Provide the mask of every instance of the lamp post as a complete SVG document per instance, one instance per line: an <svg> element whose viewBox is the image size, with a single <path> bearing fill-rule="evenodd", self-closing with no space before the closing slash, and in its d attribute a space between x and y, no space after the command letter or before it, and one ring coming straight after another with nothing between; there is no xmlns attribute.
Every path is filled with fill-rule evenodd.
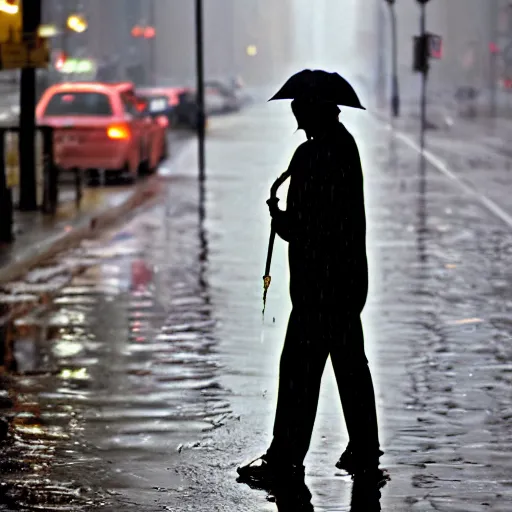
<svg viewBox="0 0 512 512"><path fill-rule="evenodd" d="M420 144L421 150L423 151L425 144L426 118L427 98L426 94L428 73L429 69L429 62L428 37L426 31L426 5L429 0L416 0L420 5L420 44L422 59L423 59L421 72L422 76L421 87L421 121Z"/></svg>
<svg viewBox="0 0 512 512"><path fill-rule="evenodd" d="M18 143L19 147L20 182L20 191L19 208L23 211L32 211L37 210L35 146L36 127L35 120L36 98L36 78L35 67L24 67L21 71L20 96L20 118L19 123L20 127ZM38 28L41 23L41 13L42 9L41 0L32 1L23 0L22 9L23 42L29 46L35 44Z"/></svg>
<svg viewBox="0 0 512 512"><path fill-rule="evenodd" d="M149 74L150 85L154 86L156 85L155 64L155 29L154 29L156 21L155 16L155 0L149 0L149 23L153 30L149 33L153 36L150 37L149 46L149 58L148 62L150 71Z"/></svg>
<svg viewBox="0 0 512 512"><path fill-rule="evenodd" d="M202 0L196 0L195 6L196 16L196 54L197 76L197 95L198 117L198 146L199 168L199 178L201 183L204 182L205 176L205 111L204 88L204 62L203 39L203 5Z"/></svg>
<svg viewBox="0 0 512 512"><path fill-rule="evenodd" d="M392 54L392 72L391 95L391 112L393 117L397 118L400 114L400 101L399 92L398 69L398 59L397 36L397 19L395 5L395 0L385 0L389 7L391 23Z"/></svg>

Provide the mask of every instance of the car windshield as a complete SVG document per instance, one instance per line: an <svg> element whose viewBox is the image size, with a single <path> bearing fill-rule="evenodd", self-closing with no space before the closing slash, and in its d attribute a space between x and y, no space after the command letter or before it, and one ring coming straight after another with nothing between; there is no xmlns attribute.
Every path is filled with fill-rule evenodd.
<svg viewBox="0 0 512 512"><path fill-rule="evenodd" d="M48 104L44 114L46 116L111 116L113 113L109 96L103 93L89 92L61 92L53 95Z"/></svg>

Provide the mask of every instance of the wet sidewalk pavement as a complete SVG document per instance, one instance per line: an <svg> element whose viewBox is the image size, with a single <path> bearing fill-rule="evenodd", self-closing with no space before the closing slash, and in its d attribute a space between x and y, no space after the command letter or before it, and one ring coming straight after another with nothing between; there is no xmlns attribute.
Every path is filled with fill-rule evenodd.
<svg viewBox="0 0 512 512"><path fill-rule="evenodd" d="M512 210L507 192L512 185L512 152L509 141L512 134L512 120L500 118L478 118L474 119L456 118L452 127L443 126L441 119L445 117L438 112L432 116L439 128L426 131L426 152L429 162L451 180L459 181L467 191L471 189L476 199L490 211L495 213L499 210L498 215L512 229ZM378 117L394 128L402 139L409 145L418 149L419 145L420 123L418 116L412 117L405 114L398 120L389 120L389 114L380 112ZM436 110L433 106L429 111Z"/></svg>
<svg viewBox="0 0 512 512"><path fill-rule="evenodd" d="M93 216L117 207L129 198L134 192L134 185L116 184L109 182L103 186L84 186L80 205L76 205L76 192L69 182L70 177L64 177L59 190L59 205L55 215L44 214L40 211L30 212L22 212L15 209L13 231L16 240L11 244L0 245L0 268L24 258L35 251L41 250L65 234L80 226L87 224ZM160 170L167 168L186 146L189 142L190 134L177 132L169 134L169 143L172 150L171 157L161 164Z"/></svg>
<svg viewBox="0 0 512 512"><path fill-rule="evenodd" d="M131 187L111 187L107 189L84 189L81 204L77 207L75 200L75 193L68 194L66 189L55 215L47 215L39 211L33 212L21 212L17 210L14 213L14 223L13 230L16 240L11 244L0 247L0 267L22 258L25 253L30 252L60 236L64 233L84 222L94 214L105 209L119 204L131 194Z"/></svg>
<svg viewBox="0 0 512 512"><path fill-rule="evenodd" d="M262 453L270 439L277 388L278 360L289 310L285 243L277 242L265 322L261 323L261 284L269 227L266 199L271 182L286 168L295 146L302 142L287 107L268 105L212 122L208 151L206 222L202 231L198 221L195 147L189 148L169 171L173 178L164 202L124 226L88 243L11 287L12 293L33 293L45 273L60 290L52 302L16 324L18 374L5 375L4 388L15 406L5 410L15 436L6 449L4 461L20 461L4 478L5 501L38 510L74 510L85 509L162 511L248 511L276 510L264 494L235 483L237 464ZM415 152L362 113L342 113L359 142L365 175L371 284L368 304L363 315L368 355L375 380L385 466L393 479L382 491L381 509L401 511L509 511L512 497L510 446L511 383L510 338L512 293L508 265L511 249L511 231L456 184L428 165L422 172ZM306 475L315 511L350 511L351 482L333 467L347 440L332 371L328 364ZM87 269L76 277L70 269L79 264Z"/></svg>

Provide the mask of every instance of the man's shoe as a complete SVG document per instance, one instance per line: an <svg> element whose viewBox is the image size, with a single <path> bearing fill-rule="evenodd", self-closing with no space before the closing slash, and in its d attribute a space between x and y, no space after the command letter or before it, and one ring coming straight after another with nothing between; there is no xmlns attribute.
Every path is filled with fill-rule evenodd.
<svg viewBox="0 0 512 512"><path fill-rule="evenodd" d="M343 452L335 466L339 469L344 471L351 475L354 475L358 467L358 459L348 446L347 449ZM377 460L385 453L381 450L379 450ZM378 461L377 464L378 467Z"/></svg>
<svg viewBox="0 0 512 512"><path fill-rule="evenodd" d="M271 462L264 455L236 469L242 482L251 483L272 484L278 482L288 481L297 479L304 478L304 465L287 464Z"/></svg>
<svg viewBox="0 0 512 512"><path fill-rule="evenodd" d="M355 468L355 462L353 453L347 449L343 452L335 466L339 469L346 472L351 475L354 474Z"/></svg>

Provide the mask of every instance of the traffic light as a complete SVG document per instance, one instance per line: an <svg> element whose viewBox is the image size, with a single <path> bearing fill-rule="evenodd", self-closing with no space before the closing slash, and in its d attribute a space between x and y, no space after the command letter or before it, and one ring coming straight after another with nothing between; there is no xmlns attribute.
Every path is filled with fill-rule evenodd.
<svg viewBox="0 0 512 512"><path fill-rule="evenodd" d="M443 55L443 41L441 36L437 36L433 34L428 34L428 42L427 40L428 46L429 56L435 59L442 59Z"/></svg>
<svg viewBox="0 0 512 512"><path fill-rule="evenodd" d="M156 35L156 31L154 27L152 26L141 26L137 25L132 28L131 33L132 37L137 38L153 39Z"/></svg>
<svg viewBox="0 0 512 512"><path fill-rule="evenodd" d="M55 63L55 68L60 71L61 70L63 69L68 57L67 58L67 54L65 52L61 51L57 57Z"/></svg>
<svg viewBox="0 0 512 512"><path fill-rule="evenodd" d="M156 33L155 28L151 26L149 26L144 29L144 33L143 35L145 39L151 39L155 37Z"/></svg>
<svg viewBox="0 0 512 512"><path fill-rule="evenodd" d="M414 56L413 69L415 72L419 72L424 73L428 71L429 65L429 36L430 35L426 34L422 36L414 36Z"/></svg>
<svg viewBox="0 0 512 512"><path fill-rule="evenodd" d="M132 37L137 38L142 37L144 32L144 29L141 27L137 25L132 28L131 33Z"/></svg>

